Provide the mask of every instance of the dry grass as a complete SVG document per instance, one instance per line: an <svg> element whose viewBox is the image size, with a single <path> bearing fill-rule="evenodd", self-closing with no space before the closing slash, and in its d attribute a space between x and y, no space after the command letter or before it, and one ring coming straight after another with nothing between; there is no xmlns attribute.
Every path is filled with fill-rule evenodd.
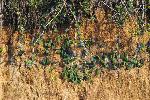
<svg viewBox="0 0 150 100"><path fill-rule="evenodd" d="M59 73L55 70L51 72L48 71L48 69L44 70L40 68L39 69L35 68L28 70L22 67L21 69L15 67L17 66L1 66L1 69L3 69L3 77L5 80L2 87L3 87L3 93L4 95L3 100L72 100L124 100L149 100L150 96L150 71L148 63L147 64L141 68L137 68L129 70L125 70L123 69L119 70L111 71L106 70L101 72L101 75L94 78L92 82L82 82L81 84L77 85L76 85L62 81L59 77Z"/></svg>

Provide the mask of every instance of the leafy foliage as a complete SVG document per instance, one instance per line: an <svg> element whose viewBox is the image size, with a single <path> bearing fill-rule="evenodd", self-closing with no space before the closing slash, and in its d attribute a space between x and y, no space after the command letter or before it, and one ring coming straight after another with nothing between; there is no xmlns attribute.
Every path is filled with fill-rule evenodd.
<svg viewBox="0 0 150 100"><path fill-rule="evenodd" d="M62 77L65 79L69 79L67 80L70 81L74 83L80 83L81 81L81 80L77 72L76 66L73 66L69 68L65 67L62 73Z"/></svg>
<svg viewBox="0 0 150 100"><path fill-rule="evenodd" d="M62 45L60 49L60 55L63 59L64 62L67 63L71 62L74 58L74 54L71 48L71 44L73 43L72 40L68 39L65 39L63 44Z"/></svg>
<svg viewBox="0 0 150 100"><path fill-rule="evenodd" d="M99 64L103 66L101 67L104 67L110 69L116 69L122 67L132 68L137 67L141 67L143 63L141 58L141 60L139 60L136 58L129 58L129 57L126 53L120 54L116 52L113 51L109 53L103 53L99 56L97 55L93 56L93 60L94 62Z"/></svg>

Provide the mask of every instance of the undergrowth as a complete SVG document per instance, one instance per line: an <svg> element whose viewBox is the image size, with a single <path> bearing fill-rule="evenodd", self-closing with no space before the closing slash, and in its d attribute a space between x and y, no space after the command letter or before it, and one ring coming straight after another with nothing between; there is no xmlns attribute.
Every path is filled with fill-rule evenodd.
<svg viewBox="0 0 150 100"><path fill-rule="evenodd" d="M132 20L132 18L135 18L137 23L137 28L136 35L138 36L142 35L149 30L147 23L149 20L149 1L140 0L142 1L135 0L137 1L130 0L118 2L102 0L5 0L4 5L3 14L4 26L8 26L13 32L8 34L13 37L14 31L18 31L20 35L18 41L20 44L17 56L21 56L25 54L24 45L24 35L28 32L31 36L30 46L32 47L32 55L25 62L26 67L29 68L36 63L37 63L36 58L38 58L38 55L42 54L42 57L39 62L41 65L46 67L48 66L50 67L57 63L62 63L63 70L61 73L62 78L71 82L75 83L79 83L82 81L90 80L93 75L99 74L101 69L105 68L113 70L123 67L127 69L138 67L140 67L144 64L144 60L138 57L142 51L150 53L150 41L147 42L147 44L137 43L137 47L135 53L132 55L129 54L129 52L119 52L120 46L119 48L120 43L116 42L116 49L109 52L102 52L98 54L94 55L91 54L90 48L97 43L95 39L81 39L80 27L86 18L86 20L94 21L96 24L97 20L96 13L97 9L105 10L105 17L110 21L116 25L118 29L122 30L126 20ZM53 61L52 56L55 54L59 54L62 62L57 62ZM75 36L73 37L70 36L69 33L71 29L75 29ZM78 54L75 50L76 48L80 49L82 53ZM43 49L41 53L37 47L41 45ZM45 38L44 35L52 37L55 35L55 39L49 38ZM91 59L86 59L89 55ZM0 48L0 53L2 52L2 48Z"/></svg>

